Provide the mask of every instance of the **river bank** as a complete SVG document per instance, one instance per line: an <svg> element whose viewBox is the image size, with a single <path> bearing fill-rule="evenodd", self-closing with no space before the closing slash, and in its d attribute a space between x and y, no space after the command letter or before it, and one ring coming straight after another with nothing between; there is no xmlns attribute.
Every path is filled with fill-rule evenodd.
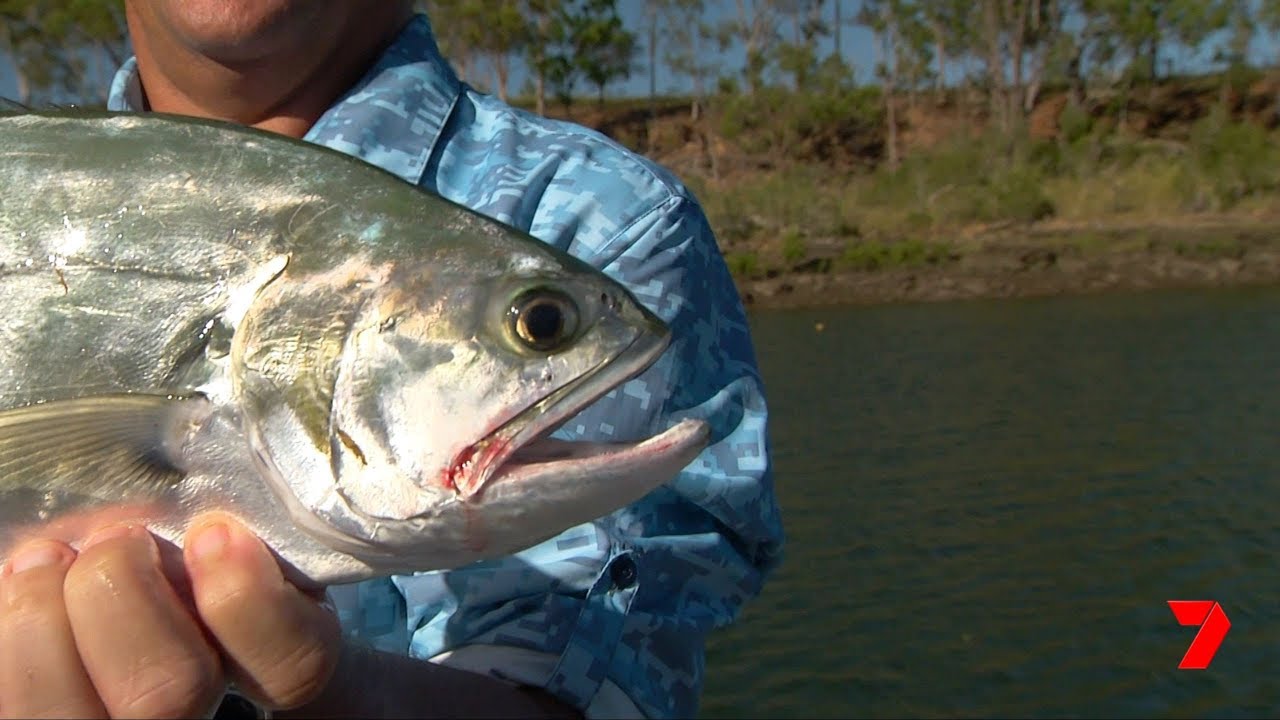
<svg viewBox="0 0 1280 720"><path fill-rule="evenodd" d="M748 309L764 309L1044 296L1189 287L1219 287L1280 284L1280 218L1200 217L1130 223L1090 224L1045 223L1037 225L980 228L959 239L930 246L930 252L911 262L884 267L849 268L840 264L807 262L803 267L735 277L739 291Z"/></svg>
<svg viewBox="0 0 1280 720"><path fill-rule="evenodd" d="M899 157L893 161L885 151L888 117L882 112L885 100L876 88L843 88L820 94L773 88L753 95L717 94L693 115L687 101L617 103L577 109L572 119L599 130L672 170L689 186L703 207L746 305L761 308L1019 297L1168 288L1280 284L1280 73L1257 73L1245 83L1215 75L1170 79L1137 93L1093 92L1076 99L1065 89L1043 91L1026 117L1006 128L983 104L959 91L937 96L897 96L901 111L894 118Z"/></svg>

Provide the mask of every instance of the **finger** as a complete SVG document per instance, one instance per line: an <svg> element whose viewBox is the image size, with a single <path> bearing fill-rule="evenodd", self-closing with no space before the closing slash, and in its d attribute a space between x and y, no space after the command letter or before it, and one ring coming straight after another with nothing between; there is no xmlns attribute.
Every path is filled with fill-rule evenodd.
<svg viewBox="0 0 1280 720"><path fill-rule="evenodd" d="M0 712L4 717L55 718L105 717L106 712L81 662L67 615L63 595L64 578L75 557L74 550L62 543L50 540L38 540L19 548L0 573Z"/></svg>
<svg viewBox="0 0 1280 720"><path fill-rule="evenodd" d="M220 644L237 687L260 704L279 709L296 707L317 696L332 676L341 645L337 619L318 602L285 580L276 559L259 539L229 517L212 516L195 523L184 544L195 600L201 619Z"/></svg>
<svg viewBox="0 0 1280 720"><path fill-rule="evenodd" d="M99 532L90 539L69 571L64 586L68 617L84 666L107 710L114 717L192 717L206 714L225 690L219 659L194 618L186 610L164 577L155 539L142 527L116 526Z"/></svg>

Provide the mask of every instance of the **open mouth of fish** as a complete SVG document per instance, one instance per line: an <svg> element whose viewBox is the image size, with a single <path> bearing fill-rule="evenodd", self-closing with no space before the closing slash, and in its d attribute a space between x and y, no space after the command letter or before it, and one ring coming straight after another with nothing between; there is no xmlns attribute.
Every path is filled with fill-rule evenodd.
<svg viewBox="0 0 1280 720"><path fill-rule="evenodd" d="M660 434L636 443L608 443L560 440L548 437L565 422L606 393L648 368L668 346L669 336L646 336L639 338L619 354L517 414L482 439L464 448L455 458L446 472L445 482L462 500L476 502L485 486L537 466L539 473L554 472L557 466L581 472L597 467L607 467L615 461L651 454L656 457L679 451L694 442L700 442L705 434L705 424L691 421L680 423Z"/></svg>

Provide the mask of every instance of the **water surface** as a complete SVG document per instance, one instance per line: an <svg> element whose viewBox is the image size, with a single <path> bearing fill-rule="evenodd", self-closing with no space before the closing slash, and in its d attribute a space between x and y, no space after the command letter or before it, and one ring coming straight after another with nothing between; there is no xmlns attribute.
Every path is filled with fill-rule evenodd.
<svg viewBox="0 0 1280 720"><path fill-rule="evenodd" d="M789 537L786 562L738 623L711 638L704 717L895 717L1008 716L1239 717L1280 713L1280 288L755 313L753 325L771 406L778 489ZM1176 669L1197 628L1178 626L1166 603L1170 599L1218 600L1234 625L1207 672Z"/></svg>

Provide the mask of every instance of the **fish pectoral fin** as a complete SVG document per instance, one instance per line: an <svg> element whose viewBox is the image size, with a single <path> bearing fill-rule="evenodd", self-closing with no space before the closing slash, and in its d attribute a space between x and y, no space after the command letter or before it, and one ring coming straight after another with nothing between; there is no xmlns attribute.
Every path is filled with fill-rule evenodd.
<svg viewBox="0 0 1280 720"><path fill-rule="evenodd" d="M203 395L111 394L56 401L0 411L0 486L86 494L103 497L142 497L179 481L184 475L182 448L187 438L211 413L210 403Z"/></svg>

